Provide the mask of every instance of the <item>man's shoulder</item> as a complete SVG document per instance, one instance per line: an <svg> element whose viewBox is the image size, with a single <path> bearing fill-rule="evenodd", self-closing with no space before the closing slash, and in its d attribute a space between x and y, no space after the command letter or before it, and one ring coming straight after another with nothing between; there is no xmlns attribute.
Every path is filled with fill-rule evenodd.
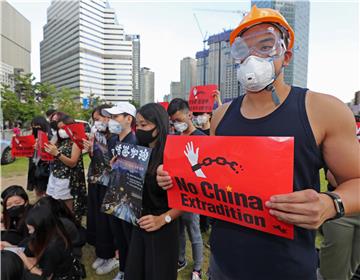
<svg viewBox="0 0 360 280"><path fill-rule="evenodd" d="M307 91L306 106L308 111L315 112L320 115L330 117L328 118L334 117L335 114L347 114L352 111L339 99L333 95L316 92L309 90Z"/></svg>

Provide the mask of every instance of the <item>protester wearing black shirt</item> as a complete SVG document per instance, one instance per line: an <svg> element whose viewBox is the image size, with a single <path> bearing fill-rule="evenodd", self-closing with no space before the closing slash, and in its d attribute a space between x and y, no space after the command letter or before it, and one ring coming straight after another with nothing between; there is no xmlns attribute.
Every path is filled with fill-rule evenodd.
<svg viewBox="0 0 360 280"><path fill-rule="evenodd" d="M71 242L65 230L63 225L58 218L54 215L48 206L35 205L29 212L26 218L26 224L28 228L30 236L24 252L20 250L17 253L23 261L26 269L32 274L40 276L46 279L50 277L53 280L76 280L80 279L80 264L73 256Z"/></svg>
<svg viewBox="0 0 360 280"><path fill-rule="evenodd" d="M84 140L84 148L88 151L91 158L87 176L88 182L87 219L86 234L88 243L95 247L96 260L92 263L92 267L98 275L105 274L116 268L118 261L114 258L115 254L114 237L111 230L109 216L101 211L101 206L108 186L110 169L111 171L110 162L111 156L108 152L108 145L114 136L110 132L108 128L109 117L103 114L102 109L111 108L111 105L104 104L95 108L92 113L93 125L91 129L91 136L89 141Z"/></svg>
<svg viewBox="0 0 360 280"><path fill-rule="evenodd" d="M111 117L109 124L109 129L113 136L109 142L108 145L109 154L114 158L114 147L119 143L123 143L136 144L137 142L135 135L132 131L132 128L135 124L136 109L131 103L123 102L111 108L103 110L103 114ZM124 280L124 273L127 261L128 251L131 238L131 234L133 226L129 223L114 216L108 215L110 222L111 230L115 240L115 245L119 252L119 272L113 280ZM110 181L112 176L115 173L110 173Z"/></svg>
<svg viewBox="0 0 360 280"><path fill-rule="evenodd" d="M49 162L41 160L37 150L35 148L34 154L29 160L29 165L27 183L27 189L31 191L35 190L36 197L39 198L45 195L50 174ZM39 138L38 137L38 132L41 131L45 133L50 137L50 125L45 118L41 116L37 116L32 120L31 125L32 129L32 133L35 139Z"/></svg>
<svg viewBox="0 0 360 280"><path fill-rule="evenodd" d="M167 194L156 184L156 171L158 167L163 161L163 156L167 133L168 135L169 122L167 114L165 110L161 105L153 103L149 103L140 108L136 116L136 135L139 145L150 147L152 151L148 169L143 189L142 216L138 221L139 227L133 228L126 268L125 270L126 278L133 280L156 280L160 279L173 280L177 279L178 235L178 224L175 219L182 213L177 210L168 208Z"/></svg>

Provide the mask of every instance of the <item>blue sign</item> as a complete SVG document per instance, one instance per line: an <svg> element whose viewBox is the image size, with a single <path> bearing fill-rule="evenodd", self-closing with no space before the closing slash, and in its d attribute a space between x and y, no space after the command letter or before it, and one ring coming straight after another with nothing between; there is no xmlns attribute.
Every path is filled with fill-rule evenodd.
<svg viewBox="0 0 360 280"><path fill-rule="evenodd" d="M90 99L88 98L84 98L82 99L83 101L83 109L89 109L90 103Z"/></svg>

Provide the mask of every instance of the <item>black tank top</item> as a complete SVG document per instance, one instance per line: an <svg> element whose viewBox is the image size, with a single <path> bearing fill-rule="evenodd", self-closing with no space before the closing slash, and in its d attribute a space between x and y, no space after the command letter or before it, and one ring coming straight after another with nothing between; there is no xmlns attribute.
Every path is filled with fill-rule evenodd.
<svg viewBox="0 0 360 280"><path fill-rule="evenodd" d="M316 279L317 256L315 248L315 232L301 228L295 226L294 241L261 232L223 221L218 220L214 225L211 238L211 247L214 259L228 279L261 280L259 279L294 280L307 280ZM232 102L216 130L215 135L226 136L293 136L295 140L294 153L294 191L310 188L320 191L319 169L323 167L323 160L310 126L305 107L305 98L307 89L292 87L288 97L275 111L264 117L256 119L248 119L241 115L240 109L244 96L238 98Z"/></svg>

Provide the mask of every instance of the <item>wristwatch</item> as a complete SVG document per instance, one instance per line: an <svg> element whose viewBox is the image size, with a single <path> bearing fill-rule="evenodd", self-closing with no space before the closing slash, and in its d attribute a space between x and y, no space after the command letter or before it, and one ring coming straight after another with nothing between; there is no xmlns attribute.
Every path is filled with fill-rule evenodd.
<svg viewBox="0 0 360 280"><path fill-rule="evenodd" d="M339 195L333 192L322 192L322 193L327 195L333 200L336 212L336 215L328 220L331 220L340 218L344 216L345 215L345 211L342 200L341 199Z"/></svg>
<svg viewBox="0 0 360 280"><path fill-rule="evenodd" d="M170 215L166 215L165 217L165 221L168 225L172 220L172 219Z"/></svg>

